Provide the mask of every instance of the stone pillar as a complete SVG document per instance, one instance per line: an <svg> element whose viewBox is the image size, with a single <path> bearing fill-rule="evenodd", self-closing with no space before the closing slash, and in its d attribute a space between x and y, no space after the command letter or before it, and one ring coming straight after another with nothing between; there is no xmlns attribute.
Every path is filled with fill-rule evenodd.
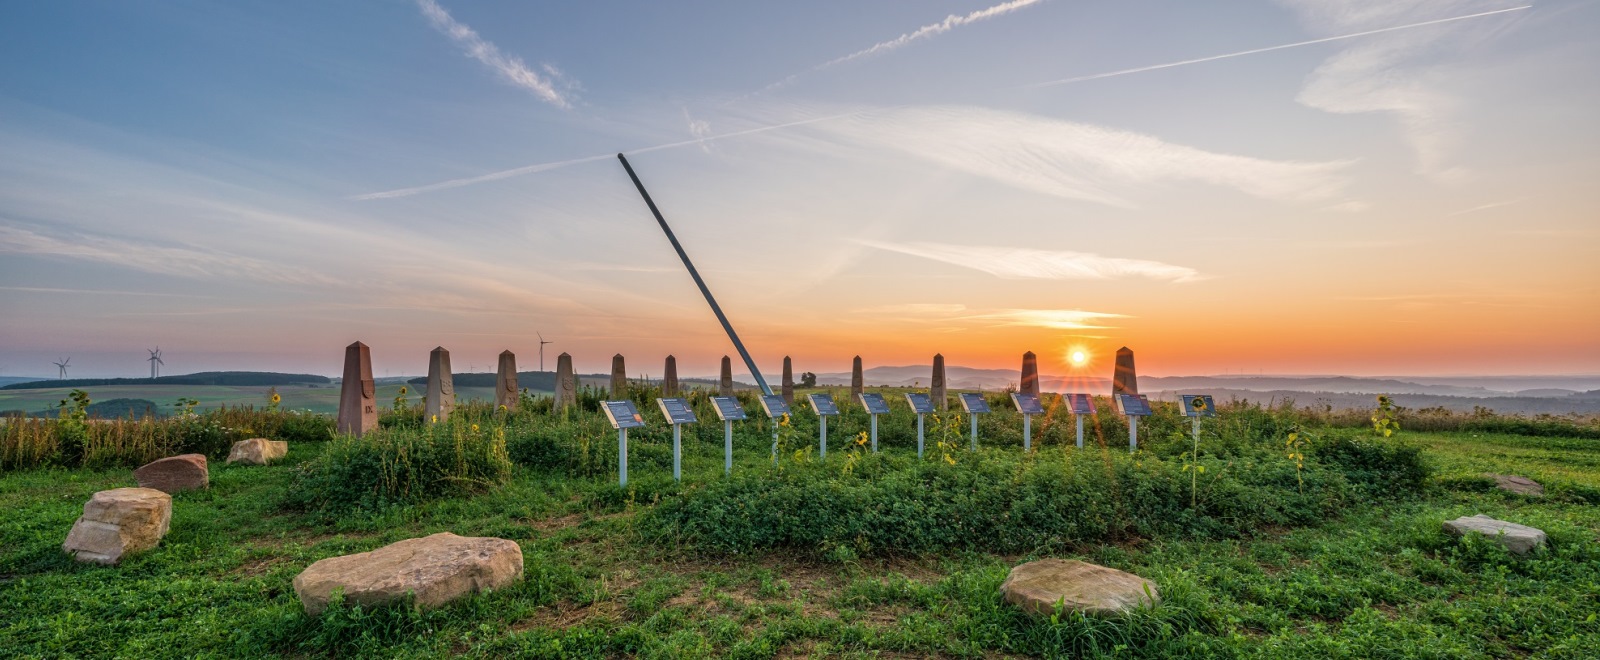
<svg viewBox="0 0 1600 660"><path fill-rule="evenodd" d="M852 369L851 383L850 402L858 402L863 390L864 383L862 358L859 355L854 357Z"/></svg>
<svg viewBox="0 0 1600 660"><path fill-rule="evenodd" d="M733 380L731 366L731 360L729 356L723 356L721 363L721 372L719 384L719 395L725 397L734 396L734 391Z"/></svg>
<svg viewBox="0 0 1600 660"><path fill-rule="evenodd" d="M1113 395L1121 393L1137 394L1138 392L1133 351L1126 347L1121 347L1116 352L1114 374L1112 384L1112 391Z"/></svg>
<svg viewBox="0 0 1600 660"><path fill-rule="evenodd" d="M509 411L515 411L519 399L515 356L511 351L505 350L499 356L496 386L496 407L503 406Z"/></svg>
<svg viewBox="0 0 1600 660"><path fill-rule="evenodd" d="M554 405L557 410L575 405L577 386L572 364L571 356L564 352L558 356L554 397Z"/></svg>
<svg viewBox="0 0 1600 660"><path fill-rule="evenodd" d="M680 390L677 374L677 368L676 361L674 356L668 355L665 360L664 372L662 384L663 397L671 398L679 396Z"/></svg>
<svg viewBox="0 0 1600 660"><path fill-rule="evenodd" d="M1037 397L1041 395L1036 355L1030 351L1024 353L1019 386L1019 392L1026 394L1032 394Z"/></svg>
<svg viewBox="0 0 1600 660"><path fill-rule="evenodd" d="M794 400L794 382L793 377L792 362L790 356L785 356L783 362L782 375L781 394L787 403L792 407Z"/></svg>
<svg viewBox="0 0 1600 660"><path fill-rule="evenodd" d="M609 396L611 400L619 400L626 399L628 395L628 385L624 358L620 353L613 356L611 376L609 387Z"/></svg>
<svg viewBox="0 0 1600 660"><path fill-rule="evenodd" d="M948 410L945 370L945 361L942 354L936 354L933 359L933 367L930 391L930 397L935 405L941 410Z"/></svg>
<svg viewBox="0 0 1600 660"><path fill-rule="evenodd" d="M445 422L453 410L455 401L453 378L448 350L437 346L430 354L425 414L430 422Z"/></svg>
<svg viewBox="0 0 1600 660"><path fill-rule="evenodd" d="M338 432L359 436L377 425L375 394L375 382L372 375L372 367L369 347L358 341L347 347L343 372L339 410L336 424Z"/></svg>

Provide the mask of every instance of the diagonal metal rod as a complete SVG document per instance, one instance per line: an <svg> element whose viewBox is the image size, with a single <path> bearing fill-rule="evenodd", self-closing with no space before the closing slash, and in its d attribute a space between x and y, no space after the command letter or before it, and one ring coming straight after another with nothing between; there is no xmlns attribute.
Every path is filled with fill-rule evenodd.
<svg viewBox="0 0 1600 660"><path fill-rule="evenodd" d="M652 213L703 295L762 391L767 396L773 395L773 391L765 380L728 320L667 223L631 166L621 152L617 156Z"/></svg>

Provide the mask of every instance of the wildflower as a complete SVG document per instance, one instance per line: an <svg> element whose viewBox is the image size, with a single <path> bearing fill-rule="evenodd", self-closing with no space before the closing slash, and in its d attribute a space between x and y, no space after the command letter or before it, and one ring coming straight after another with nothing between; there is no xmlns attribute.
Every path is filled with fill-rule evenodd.
<svg viewBox="0 0 1600 660"><path fill-rule="evenodd" d="M478 424L473 424L471 425L470 426L470 430L475 433L479 431L480 428Z"/></svg>
<svg viewBox="0 0 1600 660"><path fill-rule="evenodd" d="M431 422L433 423L437 423L438 421L438 416L439 415L435 414L431 416Z"/></svg>
<svg viewBox="0 0 1600 660"><path fill-rule="evenodd" d="M947 464L954 466L956 462L954 458L947 454L943 457Z"/></svg>
<svg viewBox="0 0 1600 660"><path fill-rule="evenodd" d="M405 386L401 386L399 389L398 394L402 396L408 394L408 388Z"/></svg>
<svg viewBox="0 0 1600 660"><path fill-rule="evenodd" d="M506 405L502 404L498 406L498 410L503 413L508 412L508 409Z"/></svg>
<svg viewBox="0 0 1600 660"><path fill-rule="evenodd" d="M790 417L788 413L784 413L780 418L779 425L783 427L790 427Z"/></svg>
<svg viewBox="0 0 1600 660"><path fill-rule="evenodd" d="M278 393L274 393L270 400L272 404L277 404L281 402L281 397Z"/></svg>

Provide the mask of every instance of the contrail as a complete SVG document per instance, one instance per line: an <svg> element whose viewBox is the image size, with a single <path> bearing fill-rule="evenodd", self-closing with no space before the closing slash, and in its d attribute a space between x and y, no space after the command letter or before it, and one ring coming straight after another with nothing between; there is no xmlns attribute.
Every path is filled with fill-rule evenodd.
<svg viewBox="0 0 1600 660"><path fill-rule="evenodd" d="M1495 10L1460 16L1329 37L1218 55L1069 78L1020 86L1024 89L1046 87L1081 82L1188 65L1311 45L1355 38L1452 22L1529 9L1533 5L1526 5L1517 7Z"/></svg>
<svg viewBox="0 0 1600 660"><path fill-rule="evenodd" d="M1471 19L1529 9L1534 5L1515 7L1422 22L1218 55L1094 74L1001 89L1027 89L1069 84L1269 52ZM349 198L360 201L404 197L565 167L572 165L614 158L614 152L588 157L538 164L420 186L356 195ZM658 145L622 152L628 155L675 148L828 121L872 112L910 106L909 104L859 110Z"/></svg>

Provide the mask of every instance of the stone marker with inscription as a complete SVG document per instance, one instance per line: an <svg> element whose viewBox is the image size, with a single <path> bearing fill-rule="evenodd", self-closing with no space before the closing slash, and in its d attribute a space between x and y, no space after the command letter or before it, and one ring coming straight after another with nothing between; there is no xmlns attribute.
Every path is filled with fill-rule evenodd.
<svg viewBox="0 0 1600 660"><path fill-rule="evenodd" d="M662 385L662 391L664 396L671 397L678 397L681 393L677 373L677 364L674 356L670 355L665 358L664 371Z"/></svg>
<svg viewBox="0 0 1600 660"><path fill-rule="evenodd" d="M853 400L858 400L863 391L864 385L863 363L861 357L858 355L853 358L852 366L850 398Z"/></svg>
<svg viewBox="0 0 1600 660"><path fill-rule="evenodd" d="M613 356L609 388L609 396L613 399L622 399L628 397L628 383L626 372L624 356L619 353Z"/></svg>
<svg viewBox="0 0 1600 660"><path fill-rule="evenodd" d="M348 346L346 350L341 386L340 405L336 423L338 432L358 437L377 426L375 392L375 382L372 375L371 357L369 347L358 341Z"/></svg>
<svg viewBox="0 0 1600 660"><path fill-rule="evenodd" d="M1037 398L1041 396L1036 355L1030 351L1024 353L1021 374L1019 391L1025 394L1030 394Z"/></svg>
<svg viewBox="0 0 1600 660"><path fill-rule="evenodd" d="M1113 397L1122 393L1138 394L1137 382L1133 351L1125 346L1116 350L1112 388Z"/></svg>
<svg viewBox="0 0 1600 660"><path fill-rule="evenodd" d="M721 360L721 366L719 382L719 396L734 396L734 388L730 356L723 356Z"/></svg>
<svg viewBox="0 0 1600 660"><path fill-rule="evenodd" d="M783 361L781 394L784 400L788 405L792 405L794 400L794 384L791 357L785 356Z"/></svg>
<svg viewBox="0 0 1600 660"><path fill-rule="evenodd" d="M559 410L576 405L577 383L571 357L568 353L564 352L558 356L554 397L554 407Z"/></svg>
<svg viewBox="0 0 1600 660"><path fill-rule="evenodd" d="M933 365L929 396L940 411L948 409L945 362L943 354L936 354L933 358Z"/></svg>
<svg viewBox="0 0 1600 660"><path fill-rule="evenodd" d="M515 411L519 400L519 396L515 355L509 350L504 350L498 358L495 401L497 408L504 406L508 412Z"/></svg>
<svg viewBox="0 0 1600 660"><path fill-rule="evenodd" d="M431 423L445 422L455 406L455 396L449 351L440 346L432 350L430 354L425 413Z"/></svg>

